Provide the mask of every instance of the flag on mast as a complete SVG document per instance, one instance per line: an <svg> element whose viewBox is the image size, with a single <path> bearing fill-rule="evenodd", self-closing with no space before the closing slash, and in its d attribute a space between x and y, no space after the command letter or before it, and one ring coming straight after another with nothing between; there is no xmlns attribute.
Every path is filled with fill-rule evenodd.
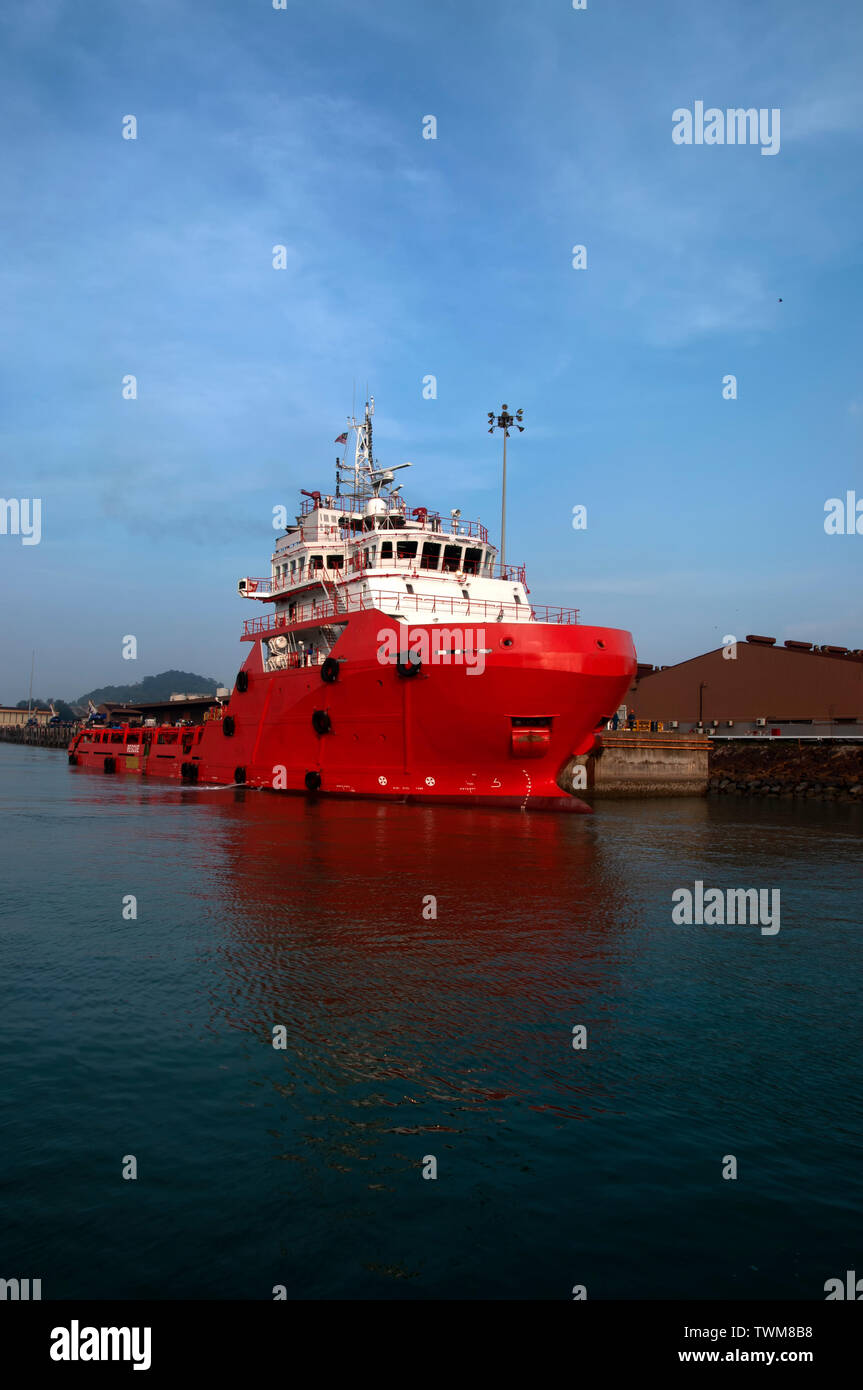
<svg viewBox="0 0 863 1390"><path fill-rule="evenodd" d="M338 444L346 444L348 439L348 434L345 432L340 435L336 438L334 442Z"/></svg>

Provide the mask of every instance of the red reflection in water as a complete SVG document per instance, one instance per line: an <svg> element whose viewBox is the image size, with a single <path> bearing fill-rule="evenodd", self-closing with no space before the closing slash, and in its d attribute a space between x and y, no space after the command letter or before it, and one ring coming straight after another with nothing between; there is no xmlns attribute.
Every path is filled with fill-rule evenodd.
<svg viewBox="0 0 863 1390"><path fill-rule="evenodd" d="M569 1027L610 1011L609 995L617 995L624 888L602 864L600 832L592 818L357 802L312 801L241 790L208 806L206 822L225 849L211 886L224 929L219 952L231 989L215 989L214 1007L232 1026L253 1030L262 1043L271 1041L273 1024L285 1024L296 1067L326 1091L348 1089L354 1104L392 1105L395 1084L400 1104L432 1099L474 1109L517 1096L545 1105L596 1092L585 1067L573 1068ZM368 1095L369 1083L388 1088L386 1095ZM436 900L436 918L428 917L430 896Z"/></svg>

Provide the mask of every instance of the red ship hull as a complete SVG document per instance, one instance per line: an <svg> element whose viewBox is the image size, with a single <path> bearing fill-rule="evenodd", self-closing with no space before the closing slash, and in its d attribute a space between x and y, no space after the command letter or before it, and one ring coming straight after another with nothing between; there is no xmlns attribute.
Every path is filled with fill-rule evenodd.
<svg viewBox="0 0 863 1390"><path fill-rule="evenodd" d="M393 621L377 609L351 614L327 664L265 670L260 641L255 639L229 701L201 726L188 728L81 729L69 746L70 760L85 769L159 777L201 785L237 784L296 793L587 811L591 808L561 790L557 780L571 757L591 750L597 729L614 713L632 683L637 659L630 634L616 629L539 622L493 623L474 630L474 652L483 651L482 665L463 663L460 646L449 648L445 630L433 624L410 624L411 645L425 634L433 658L407 674L379 657L380 630ZM457 636L464 641L471 628L461 624Z"/></svg>

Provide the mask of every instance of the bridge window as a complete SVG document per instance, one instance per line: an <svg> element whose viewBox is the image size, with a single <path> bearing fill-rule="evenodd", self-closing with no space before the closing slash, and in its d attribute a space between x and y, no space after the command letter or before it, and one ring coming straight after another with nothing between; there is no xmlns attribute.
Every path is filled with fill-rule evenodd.
<svg viewBox="0 0 863 1390"><path fill-rule="evenodd" d="M319 555L313 555L309 557L309 572L313 573L323 569L323 556Z"/></svg>
<svg viewBox="0 0 863 1390"><path fill-rule="evenodd" d="M342 568L344 560L343 555L339 554L327 555L327 568L331 570L338 570Z"/></svg>
<svg viewBox="0 0 863 1390"><path fill-rule="evenodd" d="M444 553L443 562L441 567L444 572L457 572L461 567L462 547L447 544L444 548Z"/></svg>
<svg viewBox="0 0 863 1390"><path fill-rule="evenodd" d="M393 550L392 549L392 541L388 540L382 541L381 550L381 559L392 559Z"/></svg>
<svg viewBox="0 0 863 1390"><path fill-rule="evenodd" d="M396 541L396 555L398 560L410 560L416 557L418 545L418 541L402 540Z"/></svg>
<svg viewBox="0 0 863 1390"><path fill-rule="evenodd" d="M479 574L482 557L483 552L481 548L466 548L463 569L466 574L475 575Z"/></svg>
<svg viewBox="0 0 863 1390"><path fill-rule="evenodd" d="M441 548L439 544L431 542L424 542L420 565L420 569L433 570L437 570L438 566Z"/></svg>

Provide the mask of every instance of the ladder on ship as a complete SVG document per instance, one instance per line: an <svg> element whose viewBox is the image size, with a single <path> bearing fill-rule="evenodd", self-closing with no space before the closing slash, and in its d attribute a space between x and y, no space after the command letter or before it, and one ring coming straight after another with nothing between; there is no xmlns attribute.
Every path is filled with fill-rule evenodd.
<svg viewBox="0 0 863 1390"><path fill-rule="evenodd" d="M331 603L335 613L346 612L348 606L346 602L340 601L339 588L334 582L328 587L326 579L322 573L319 578L325 596ZM339 634L336 628L329 624L322 624L319 629L322 644L326 644L327 655L331 652L338 638Z"/></svg>

